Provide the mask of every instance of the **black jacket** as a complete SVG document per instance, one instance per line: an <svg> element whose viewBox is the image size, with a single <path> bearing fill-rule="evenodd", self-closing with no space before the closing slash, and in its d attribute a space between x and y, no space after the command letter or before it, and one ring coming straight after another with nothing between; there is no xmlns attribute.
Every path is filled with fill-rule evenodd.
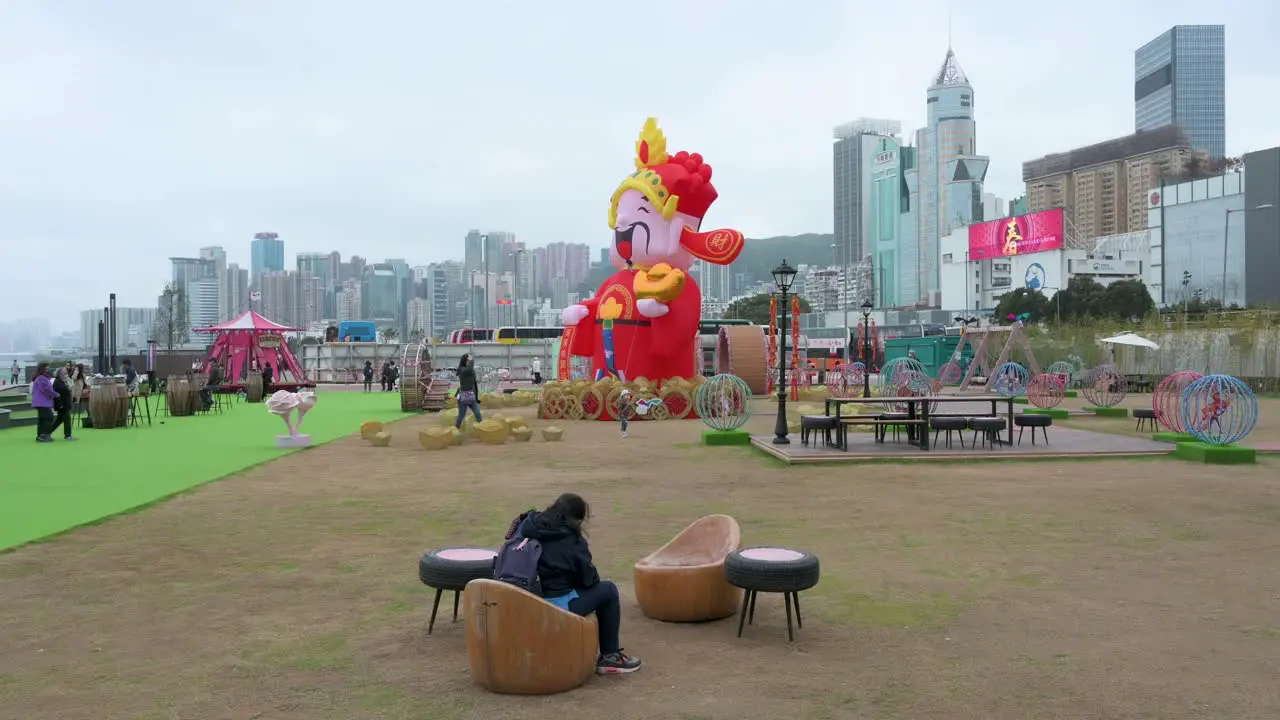
<svg viewBox="0 0 1280 720"><path fill-rule="evenodd" d="M543 596L551 598L563 596L573 590L585 590L599 583L600 579L585 537L578 531L561 522L555 523L538 511L530 511L514 521L520 536L538 541L542 548L538 569Z"/></svg>
<svg viewBox="0 0 1280 720"><path fill-rule="evenodd" d="M55 378L53 382L53 390L57 393L58 405L58 409L63 410L70 409L72 402L72 391L69 385L60 378Z"/></svg>
<svg viewBox="0 0 1280 720"><path fill-rule="evenodd" d="M465 391L478 392L476 382L475 371L473 365L465 365L458 369L457 374L459 385L459 391Z"/></svg>

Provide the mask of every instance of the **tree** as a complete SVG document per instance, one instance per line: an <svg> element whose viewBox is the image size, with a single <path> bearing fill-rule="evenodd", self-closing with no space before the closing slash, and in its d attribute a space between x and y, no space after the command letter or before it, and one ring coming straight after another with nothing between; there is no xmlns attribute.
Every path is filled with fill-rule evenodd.
<svg viewBox="0 0 1280 720"><path fill-rule="evenodd" d="M1155 310L1155 304L1142 281L1134 279L1116 281L1104 289L1102 303L1104 311L1108 316L1123 320L1139 319L1146 316Z"/></svg>
<svg viewBox="0 0 1280 720"><path fill-rule="evenodd" d="M1055 299L1055 311L1063 320L1072 319L1077 320L1105 315L1105 288L1088 276L1075 276L1070 279L1067 288L1059 292Z"/></svg>
<svg viewBox="0 0 1280 720"><path fill-rule="evenodd" d="M1030 314L1032 321L1040 321L1053 316L1053 310L1050 302L1041 292L1023 287L1016 289L1001 296L994 311L996 321L1005 321L1010 314L1016 315Z"/></svg>
<svg viewBox="0 0 1280 720"><path fill-rule="evenodd" d="M189 310L185 295L175 283L167 283L160 296L153 331L156 341L171 352L175 347L185 344L189 339Z"/></svg>
<svg viewBox="0 0 1280 720"><path fill-rule="evenodd" d="M747 320L758 325L769 325L770 301L771 296L768 292L740 299L733 302L726 308L723 317L727 319L738 319ZM800 301L800 308L802 313L809 313L811 309L807 301L801 296ZM789 313L789 309L779 307L779 315ZM787 302L790 303L790 295Z"/></svg>
<svg viewBox="0 0 1280 720"><path fill-rule="evenodd" d="M387 326L381 332L383 341L389 343L394 343L399 335L398 331L395 327Z"/></svg>

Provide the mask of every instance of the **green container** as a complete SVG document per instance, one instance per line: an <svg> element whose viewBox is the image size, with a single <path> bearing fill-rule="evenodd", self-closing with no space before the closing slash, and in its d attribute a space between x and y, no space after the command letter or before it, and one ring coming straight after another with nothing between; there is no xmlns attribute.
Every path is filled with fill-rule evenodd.
<svg viewBox="0 0 1280 720"><path fill-rule="evenodd" d="M942 365L951 360L961 340L960 336L950 336L940 335L934 336L890 339L884 342L885 364L897 358L907 358L913 350L917 360L923 365L926 372L932 377L937 378ZM967 347L960 360L960 366L965 369L973 358L971 349Z"/></svg>

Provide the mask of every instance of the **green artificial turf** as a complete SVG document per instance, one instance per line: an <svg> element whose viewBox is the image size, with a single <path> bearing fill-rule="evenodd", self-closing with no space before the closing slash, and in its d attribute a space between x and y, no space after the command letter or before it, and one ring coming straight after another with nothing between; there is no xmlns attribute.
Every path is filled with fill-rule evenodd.
<svg viewBox="0 0 1280 720"><path fill-rule="evenodd" d="M39 444L34 441L34 428L13 428L0 433L0 551L142 506L261 463L299 450L277 450L274 436L287 432L283 421L267 412L265 405L232 401L226 413L154 420L154 425L112 430L76 429L77 442L63 442L60 429L53 443ZM389 421L406 417L399 409L399 393L332 391L320 391L317 405L307 416L302 427L316 445L358 432L361 421L368 420Z"/></svg>

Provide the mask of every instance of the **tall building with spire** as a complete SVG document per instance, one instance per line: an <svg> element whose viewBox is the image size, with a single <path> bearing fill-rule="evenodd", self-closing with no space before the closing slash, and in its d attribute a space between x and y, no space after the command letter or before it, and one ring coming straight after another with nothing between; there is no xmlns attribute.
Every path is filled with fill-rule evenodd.
<svg viewBox="0 0 1280 720"><path fill-rule="evenodd" d="M916 233L902 233L897 295L899 304L937 307L940 301L939 247L941 238L956 229L982 220L982 189L989 162L989 158L976 154L975 92L950 46L944 60L927 91L927 125L916 132L917 166L908 183L916 183L911 193L916 201L911 214L915 215Z"/></svg>

